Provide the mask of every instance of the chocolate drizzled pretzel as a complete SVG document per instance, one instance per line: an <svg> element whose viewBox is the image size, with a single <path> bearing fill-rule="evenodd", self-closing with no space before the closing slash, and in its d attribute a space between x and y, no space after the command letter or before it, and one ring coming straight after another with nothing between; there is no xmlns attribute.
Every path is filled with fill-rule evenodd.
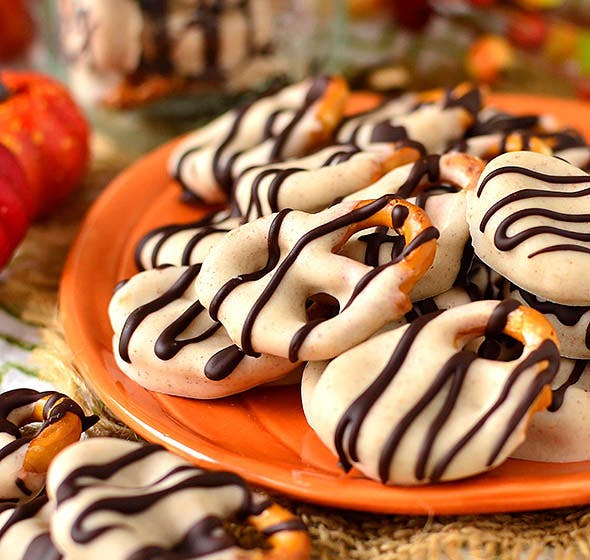
<svg viewBox="0 0 590 560"><path fill-rule="evenodd" d="M356 200L376 197L391 193L405 198L425 210L440 233L435 259L430 269L417 284L411 295L414 301L422 300L447 291L452 287L459 272L463 253L469 241L469 231L465 218L466 190L475 185L484 166L483 161L460 152L440 155L428 155L391 171L371 186L349 196L344 200ZM341 253L373 266L382 265L392 260L403 246L399 235L394 231L385 227L380 227L353 236Z"/></svg>
<svg viewBox="0 0 590 560"><path fill-rule="evenodd" d="M194 289L194 282L199 272L200 264L189 267L170 267L148 270L134 276L115 292L109 307L109 314L114 332L113 351L119 367L126 375L147 389L185 397L206 399L222 397L243 391L261 384L271 382L291 372L296 366L284 358L266 355L255 357L247 356L233 343L220 323L211 319L203 305L198 301Z"/></svg>
<svg viewBox="0 0 590 560"><path fill-rule="evenodd" d="M403 102L386 104L383 108L375 109L346 119L340 126L335 136L338 143L351 143L363 147L376 142L395 142L407 140L421 143L427 153L440 153L446 150L448 146L460 139L468 128L475 122L476 115L482 107L484 92L476 86L462 85L453 89L425 92L416 95L416 104L404 113L406 107ZM391 113L386 109L391 107Z"/></svg>
<svg viewBox="0 0 590 560"><path fill-rule="evenodd" d="M36 495L44 486L46 473L52 459L64 448L79 439L82 432L93 425L98 419L94 416L86 416L78 404L63 394L51 391L39 392L28 389L17 389L0 394L0 439L1 443L0 456L0 501L18 502L27 500ZM24 425L42 423L33 436L24 436L19 429Z"/></svg>
<svg viewBox="0 0 590 560"><path fill-rule="evenodd" d="M174 94L209 91L235 92L250 89L264 78L285 71L284 63L274 49L273 32L276 16L273 2L269 0L207 1L180 0L162 1L112 0L60 0L60 27L63 53L70 66L70 77L83 99L118 108L130 108Z"/></svg>
<svg viewBox="0 0 590 560"><path fill-rule="evenodd" d="M377 200L341 203L316 214L286 210L242 226L227 235L205 260L196 284L197 293L213 319L219 319L226 328L230 337L248 356L263 352L288 358L292 361L331 357L359 342L388 322L402 316L411 305L407 294L433 261L438 233L422 210L411 204L394 196L385 196ZM337 254L349 238L358 231L380 225L394 228L405 238L406 246L395 260L377 267L372 267ZM306 301L319 293L329 294L338 301L338 312L309 321L306 315Z"/></svg>
<svg viewBox="0 0 590 560"><path fill-rule="evenodd" d="M237 181L234 194L236 205L244 222L288 208L310 212L326 209L332 202L369 186L390 170L420 158L423 153L415 147L402 142L397 144L375 144L369 146L364 150L354 145L332 145L304 158L254 168L245 172Z"/></svg>
<svg viewBox="0 0 590 560"><path fill-rule="evenodd" d="M489 159L507 151L530 150L557 156L579 167L586 168L590 163L590 148L580 133L572 128L562 126L554 116L546 114L533 114L513 115L488 107L479 112L476 123L467 132L467 136L450 149L454 151L458 151L484 158Z"/></svg>
<svg viewBox="0 0 590 560"><path fill-rule="evenodd" d="M409 325L377 335L328 362L310 362L304 373L302 396L307 420L325 444L336 453L345 469L355 466L368 476L384 483L416 484L461 478L485 471L498 465L523 441L529 415L551 404L551 382L559 367L559 352L555 332L542 315L511 300L502 301L482 301L419 317ZM513 361L501 362L479 358L475 352L465 349L465 345L475 337L503 333L520 341L525 346L522 355Z"/></svg>
<svg viewBox="0 0 590 560"><path fill-rule="evenodd" d="M69 447L53 462L48 479L48 494L55 507L51 528L54 541L67 558L90 560L145 560L153 558L222 558L228 560L305 560L309 557L309 537L302 522L278 505L258 500L241 478L233 473L202 471L156 445L145 445L109 438L93 438ZM246 550L239 548L222 526L225 519L244 520L258 529L267 539L269 549Z"/></svg>
<svg viewBox="0 0 590 560"><path fill-rule="evenodd" d="M272 97L264 97L255 102L225 114L206 127L187 137L175 150L169 160L169 173L186 190L208 203L224 202L230 197L236 178L247 168L303 155L327 141L341 117L348 94L346 83L340 77L321 77L283 89Z"/></svg>
<svg viewBox="0 0 590 560"><path fill-rule="evenodd" d="M481 175L477 188L469 189L467 197L467 218L476 254L493 269L526 291L553 302L569 306L586 306L590 304L590 284L578 280L590 275L590 175L560 159L531 152L514 152L501 155L488 164Z"/></svg>

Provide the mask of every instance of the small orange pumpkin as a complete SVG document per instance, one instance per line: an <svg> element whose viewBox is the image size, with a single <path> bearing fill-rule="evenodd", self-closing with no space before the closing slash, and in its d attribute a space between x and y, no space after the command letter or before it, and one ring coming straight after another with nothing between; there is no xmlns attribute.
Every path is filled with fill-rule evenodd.
<svg viewBox="0 0 590 560"><path fill-rule="evenodd" d="M5 146L16 156L25 172L32 191L30 216L40 216L50 211L78 185L86 169L89 155L89 131L87 122L65 87L54 80L41 74L3 70L0 74L0 144Z"/></svg>

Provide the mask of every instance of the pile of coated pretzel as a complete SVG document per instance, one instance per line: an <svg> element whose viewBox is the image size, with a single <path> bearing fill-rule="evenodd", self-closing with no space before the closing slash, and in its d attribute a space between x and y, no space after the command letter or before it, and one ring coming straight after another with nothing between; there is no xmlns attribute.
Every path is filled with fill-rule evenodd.
<svg viewBox="0 0 590 560"><path fill-rule="evenodd" d="M486 92L466 84L447 90L405 94L357 115L346 114L349 92L341 77L323 76L297 84L228 113L183 139L169 159L169 174L193 203L223 205L223 209L191 223L170 224L147 233L135 250L139 273L118 285L109 307L116 359L123 373L150 390L199 399L219 398L301 373L302 402L307 422L347 472L352 466L382 483L410 485L458 479L489 470L511 456L554 461L590 459L590 425L587 418L587 361L590 357L590 178L584 170L590 163L590 149L577 131L564 127L551 115L510 115L487 106Z"/></svg>

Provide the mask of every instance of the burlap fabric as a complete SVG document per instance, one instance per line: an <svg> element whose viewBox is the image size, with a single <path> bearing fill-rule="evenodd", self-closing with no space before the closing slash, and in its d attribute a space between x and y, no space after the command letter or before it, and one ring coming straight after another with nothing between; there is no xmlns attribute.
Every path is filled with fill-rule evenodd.
<svg viewBox="0 0 590 560"><path fill-rule="evenodd" d="M313 541L313 558L325 560L352 560L444 558L529 559L547 558L564 559L590 558L590 507L518 514L431 517L374 515L354 512L336 511L299 503L278 497L281 502L299 514L309 528ZM89 409L100 414L103 419L93 430L93 434L132 438L136 437L130 430L109 415L102 404L87 390L77 374L76 363L63 338L57 316L57 292L61 269L83 213L111 178L130 162L104 139L96 138L94 163L85 186L54 216L32 228L17 257L0 280L0 303L11 308L27 320L41 325L42 345L32 353L41 375L60 389L85 402ZM247 532L237 535L245 541L253 537Z"/></svg>

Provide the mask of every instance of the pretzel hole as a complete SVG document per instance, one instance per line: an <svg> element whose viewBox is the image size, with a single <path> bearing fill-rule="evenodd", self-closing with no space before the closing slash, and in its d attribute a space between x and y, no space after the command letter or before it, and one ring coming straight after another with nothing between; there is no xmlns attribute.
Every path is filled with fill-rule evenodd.
<svg viewBox="0 0 590 560"><path fill-rule="evenodd" d="M501 332L500 334L491 336L485 336L477 348L477 353L479 357L492 360L506 362L512 361L521 357L524 349L522 342Z"/></svg>
<svg viewBox="0 0 590 560"><path fill-rule="evenodd" d="M306 301L306 321L328 320L337 316L340 311L340 302L333 296L324 292L320 292L309 296Z"/></svg>
<svg viewBox="0 0 590 560"><path fill-rule="evenodd" d="M21 437L27 438L29 437L33 437L38 434L39 429L43 422L36 421L31 423L29 422L19 426L19 430Z"/></svg>

